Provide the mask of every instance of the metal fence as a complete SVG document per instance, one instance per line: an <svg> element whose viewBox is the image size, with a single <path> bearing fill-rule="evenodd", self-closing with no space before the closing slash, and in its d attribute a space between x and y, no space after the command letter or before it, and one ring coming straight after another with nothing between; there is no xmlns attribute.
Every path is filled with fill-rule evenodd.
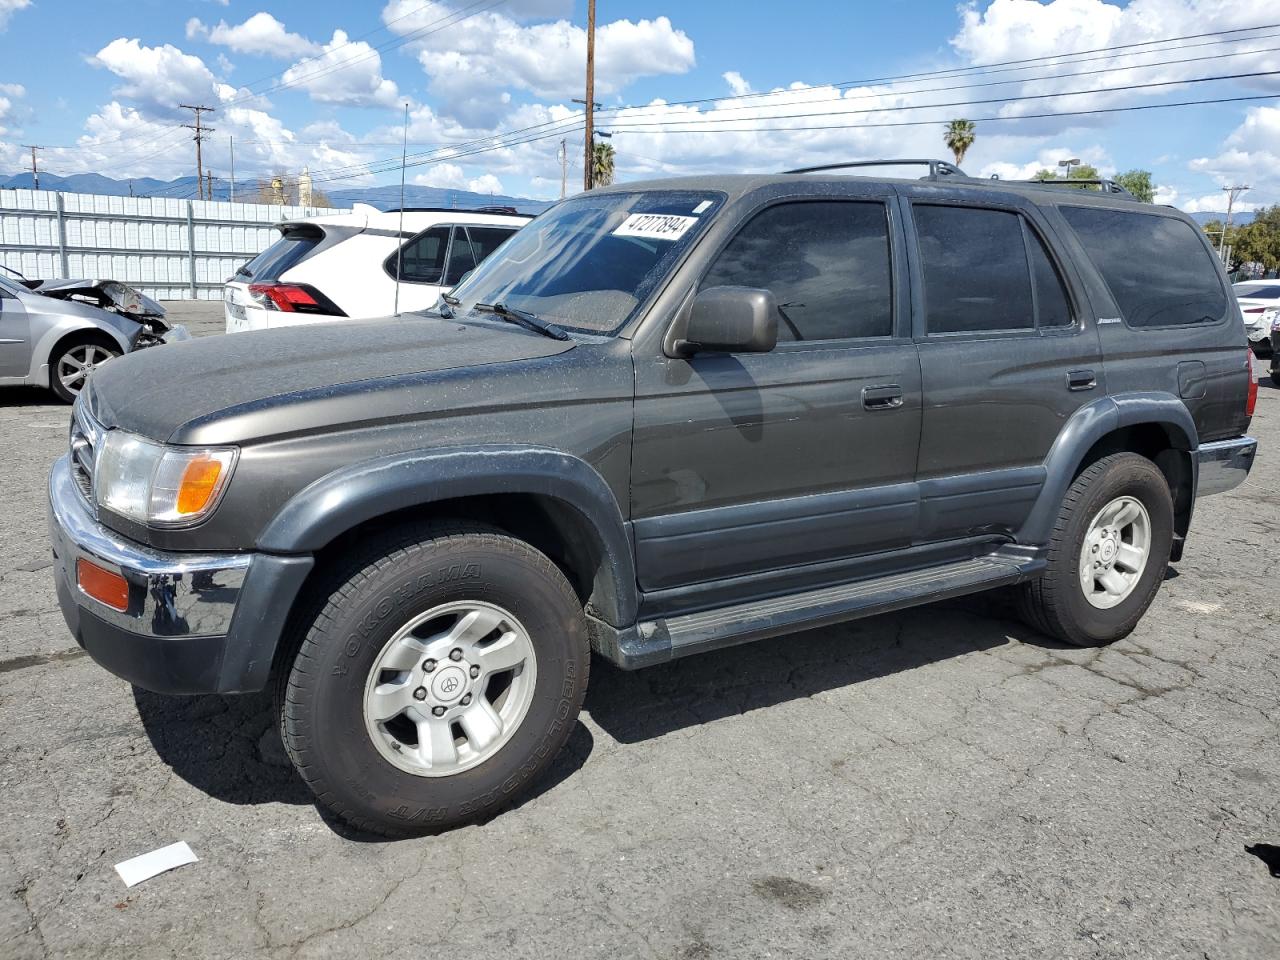
<svg viewBox="0 0 1280 960"><path fill-rule="evenodd" d="M271 226L277 222L346 211L309 207L100 195L5 189L0 190L0 263L30 279L75 278L114 279L136 287L156 299L220 299L222 283L243 263L270 245L279 235Z"/></svg>

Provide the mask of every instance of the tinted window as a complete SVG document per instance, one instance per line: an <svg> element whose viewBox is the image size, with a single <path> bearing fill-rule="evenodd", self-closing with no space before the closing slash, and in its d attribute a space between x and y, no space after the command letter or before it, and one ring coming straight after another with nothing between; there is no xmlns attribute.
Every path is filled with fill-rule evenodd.
<svg viewBox="0 0 1280 960"><path fill-rule="evenodd" d="M1238 298L1259 299L1280 299L1280 285L1236 284L1233 288L1235 294Z"/></svg>
<svg viewBox="0 0 1280 960"><path fill-rule="evenodd" d="M466 229L477 263L482 262L493 253L495 249L508 239L515 231L514 229L494 227L481 227L471 226Z"/></svg>
<svg viewBox="0 0 1280 960"><path fill-rule="evenodd" d="M306 231L295 231L284 234L280 239L236 271L236 278L258 282L278 281L284 272L300 263L321 242L321 234L313 229Z"/></svg>
<svg viewBox="0 0 1280 960"><path fill-rule="evenodd" d="M955 206L918 205L913 208L924 270L927 331L933 333L1031 329L1034 325L1031 280L1021 218L1015 213Z"/></svg>
<svg viewBox="0 0 1280 960"><path fill-rule="evenodd" d="M395 278L398 259L402 266L401 279L406 282L440 284L443 275L450 231L448 225L428 229L405 244L398 256L394 253L386 262L387 271Z"/></svg>
<svg viewBox="0 0 1280 960"><path fill-rule="evenodd" d="M1212 257L1194 228L1181 220L1158 215L1094 208L1063 206L1060 211L1080 239L1091 261L1105 280L1126 323L1134 327L1182 325L1216 321L1222 317L1226 308L1226 297Z"/></svg>
<svg viewBox="0 0 1280 960"><path fill-rule="evenodd" d="M751 219L721 253L700 285L704 288L727 285L770 289L778 303L778 336L780 341L819 340L861 337L886 337L892 334L892 296L888 226L884 204L861 202L802 202L770 207Z"/></svg>
<svg viewBox="0 0 1280 960"><path fill-rule="evenodd" d="M1063 327L1073 323L1073 317L1065 287L1040 238L1031 228L1026 226L1026 238L1029 249L1035 290L1038 326L1042 328Z"/></svg>

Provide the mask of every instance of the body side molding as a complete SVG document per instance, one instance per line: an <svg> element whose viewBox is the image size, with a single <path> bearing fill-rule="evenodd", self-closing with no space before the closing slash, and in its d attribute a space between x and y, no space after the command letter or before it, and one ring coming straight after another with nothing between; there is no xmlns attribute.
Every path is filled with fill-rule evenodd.
<svg viewBox="0 0 1280 960"><path fill-rule="evenodd" d="M343 467L317 480L291 498L258 538L257 545L262 551L291 554L314 552L344 532L364 522L398 510L456 498L481 495L514 494L542 496L558 501L575 510L597 535L604 560L593 589L593 606L601 617L619 627L634 622L637 610L637 588L629 535L614 493L600 474L585 461L556 450L535 446L446 447L408 452Z"/></svg>

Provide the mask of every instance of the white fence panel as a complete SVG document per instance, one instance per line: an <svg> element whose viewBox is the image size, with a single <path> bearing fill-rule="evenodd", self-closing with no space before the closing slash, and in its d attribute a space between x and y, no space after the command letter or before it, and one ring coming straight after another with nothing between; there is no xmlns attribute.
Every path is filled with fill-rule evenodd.
<svg viewBox="0 0 1280 960"><path fill-rule="evenodd" d="M237 267L269 246L279 236L271 226L279 222L342 213L348 210L160 198L140 198L8 189L0 191L0 264L35 280L65 277L108 278L127 283L158 299L220 299L222 283Z"/></svg>

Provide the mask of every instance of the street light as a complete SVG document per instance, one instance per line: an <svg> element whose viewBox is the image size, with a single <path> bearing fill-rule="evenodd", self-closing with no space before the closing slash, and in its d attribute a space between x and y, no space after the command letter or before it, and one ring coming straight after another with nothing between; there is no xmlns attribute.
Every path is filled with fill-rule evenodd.
<svg viewBox="0 0 1280 960"><path fill-rule="evenodd" d="M1082 161L1078 158L1058 160L1058 166L1065 169L1063 174L1064 178L1069 178L1070 171L1073 166L1079 166Z"/></svg>

